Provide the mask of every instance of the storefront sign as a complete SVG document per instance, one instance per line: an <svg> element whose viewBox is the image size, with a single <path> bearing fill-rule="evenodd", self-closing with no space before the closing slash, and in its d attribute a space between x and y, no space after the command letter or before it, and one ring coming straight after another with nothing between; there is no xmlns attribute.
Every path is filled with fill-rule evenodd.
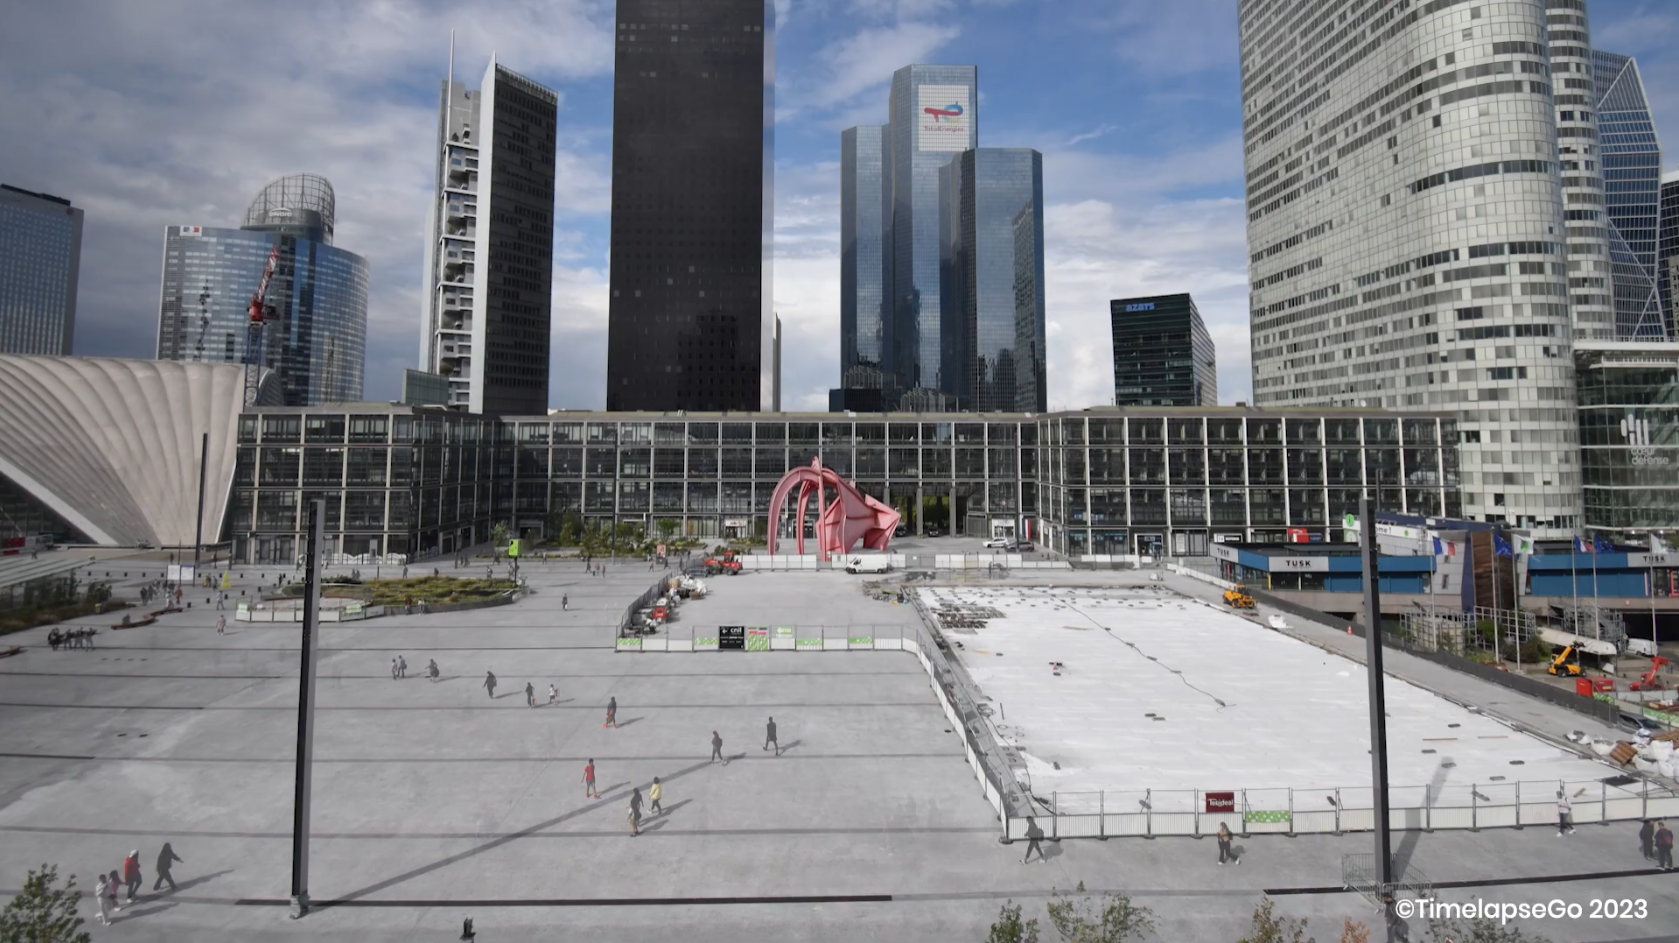
<svg viewBox="0 0 1679 943"><path fill-rule="evenodd" d="M1211 556L1217 559L1233 563L1238 562L1238 551L1233 547L1226 546L1222 544L1215 543L1210 545Z"/></svg>
<svg viewBox="0 0 1679 943"><path fill-rule="evenodd" d="M1309 557L1271 556L1269 560L1269 568L1272 573L1289 572L1329 572L1329 560L1324 557Z"/></svg>
<svg viewBox="0 0 1679 943"><path fill-rule="evenodd" d="M1628 567L1634 567L1663 568L1668 567L1679 567L1679 553L1673 552L1665 553L1631 553L1627 554Z"/></svg>

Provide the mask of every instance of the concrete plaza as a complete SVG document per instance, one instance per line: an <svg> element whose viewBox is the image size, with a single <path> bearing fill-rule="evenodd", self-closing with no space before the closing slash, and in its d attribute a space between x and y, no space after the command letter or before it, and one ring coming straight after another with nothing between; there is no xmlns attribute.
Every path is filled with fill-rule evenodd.
<svg viewBox="0 0 1679 943"><path fill-rule="evenodd" d="M1246 866L1216 867L1213 842L1182 839L1047 843L1048 863L1021 866L1024 845L999 845L999 828L915 657L895 652L615 654L613 630L626 605L652 582L644 563L622 562L600 579L567 562L526 566L532 594L505 608L324 625L318 700L312 897L326 905L297 923L287 919L297 683L297 625L233 623L223 637L199 589L191 609L142 628L99 634L95 651L48 651L43 628L7 637L28 650L0 664L0 896L17 892L27 868L51 860L85 887L139 848L147 893L110 928L88 927L96 940L455 940L463 917L474 917L480 940L980 940L1006 898L1042 919L1051 888L1121 889L1158 912L1159 940L1237 940L1265 889L1276 889L1279 913L1308 917L1319 940L1336 939L1343 917L1369 921L1375 915L1359 897L1338 890L1340 855L1368 851L1368 835L1245 838ZM1442 890L1442 899L1519 900L1645 898L1649 918L1528 923L1525 928L1555 940L1660 940L1679 929L1679 874L1647 874L1629 826L1587 826L1563 840L1550 829L1395 835L1396 846L1435 881L1536 878L1535 882ZM752 574L711 580L714 597L683 608L680 623L906 625L915 610L867 599L857 577L824 572ZM644 818L642 836L630 838L625 813L630 790L663 779L665 815ZM154 858L165 840L186 860L173 869L178 891L151 894ZM1055 582L1128 583L1136 574L1059 574ZM274 568L241 570L234 595L274 579ZM593 757L603 799L584 799L582 765ZM765 719L775 716L783 755L762 750ZM722 734L728 765L708 763L711 731ZM607 698L617 697L619 729L602 728ZM388 664L405 656L409 677L391 681ZM500 681L493 699L481 686L488 670ZM423 676L429 658L443 669L438 683ZM541 707L525 706L528 681Z"/></svg>

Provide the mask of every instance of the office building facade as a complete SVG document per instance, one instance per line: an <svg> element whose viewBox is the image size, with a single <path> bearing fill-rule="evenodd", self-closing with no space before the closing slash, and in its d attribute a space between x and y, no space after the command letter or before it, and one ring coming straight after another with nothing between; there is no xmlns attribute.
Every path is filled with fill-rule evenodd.
<svg viewBox="0 0 1679 943"><path fill-rule="evenodd" d="M612 219L606 406L610 409L703 409L756 410L772 400L772 307L774 4L768 0L718 0L703 4L655 0L618 0L614 84Z"/></svg>
<svg viewBox="0 0 1679 943"><path fill-rule="evenodd" d="M276 266L266 294L267 319L261 363L276 372L282 403L298 406L360 401L363 392L369 267L366 258L332 245L336 197L327 179L307 174L284 177L270 183L252 202L239 229L184 225L166 227L156 351L157 359L197 363L253 363L253 351L248 349L249 306L271 252L278 247Z"/></svg>
<svg viewBox="0 0 1679 943"><path fill-rule="evenodd" d="M840 390L872 390L878 392L889 389L884 369L888 356L891 288L890 189L890 125L849 128L841 133L841 333Z"/></svg>
<svg viewBox="0 0 1679 943"><path fill-rule="evenodd" d="M1480 5L1432 0L1403 13L1385 5L1370 6L1344 23L1319 22L1311 0L1240 2L1254 399L1260 405L1334 405L1459 411L1465 512L1471 519L1506 521L1543 537L1569 535L1580 525L1581 488L1571 341L1576 332L1613 336L1601 185L1586 180L1597 161L1589 49L1566 34L1585 32L1576 0L1526 0ZM1565 88L1582 99L1572 108L1560 104ZM1597 220L1564 218L1577 210L1598 213ZM1560 16L1579 21L1577 30L1561 29Z"/></svg>
<svg viewBox="0 0 1679 943"><path fill-rule="evenodd" d="M1664 339L1667 335L1662 309L1658 255L1660 202L1661 151L1637 61L1629 57L1596 49L1592 50L1600 155L1605 187L1605 212L1604 227L1609 246L1617 338Z"/></svg>
<svg viewBox="0 0 1679 943"><path fill-rule="evenodd" d="M1663 175L1659 191L1659 227L1657 257L1658 285L1662 293L1662 305L1668 338L1679 339L1679 320L1675 313L1675 285L1679 283L1679 246L1679 170Z"/></svg>
<svg viewBox="0 0 1679 943"><path fill-rule="evenodd" d="M1110 305L1114 375L1114 404L1120 406L1218 406L1216 351L1212 340L1192 296L1185 293L1111 300Z"/></svg>
<svg viewBox="0 0 1679 943"><path fill-rule="evenodd" d="M1619 333L1614 297L1614 261L1610 251L1610 226L1597 112L1599 93L1593 60L1588 12L1584 0L1544 0L1556 123L1557 148L1565 209L1569 296L1576 338L1613 341Z"/></svg>
<svg viewBox="0 0 1679 943"><path fill-rule="evenodd" d="M419 367L449 380L448 406L475 413L538 413L548 407L557 93L495 62L493 56L477 91L448 77L441 87L435 170L435 196L429 208L424 263Z"/></svg>
<svg viewBox="0 0 1679 943"><path fill-rule="evenodd" d="M1640 340L1615 342L1581 341L1574 348L1579 399L1586 529L1612 539L1644 541L1649 531L1679 532L1679 343Z"/></svg>
<svg viewBox="0 0 1679 943"><path fill-rule="evenodd" d="M948 273L942 374L964 410L981 411L1046 412L1042 154L1028 148L975 148L957 154L947 166L941 188L946 220L943 267Z"/></svg>
<svg viewBox="0 0 1679 943"><path fill-rule="evenodd" d="M0 184L0 354L67 355L72 353L79 275L83 212L66 199Z"/></svg>
<svg viewBox="0 0 1679 943"><path fill-rule="evenodd" d="M1340 539L1342 514L1355 512L1362 486L1381 479L1383 508L1435 517L1457 508L1455 430L1449 417L1363 410L1101 409L1031 416L1018 413L879 414L874 416L562 412L542 417L479 417L381 404L352 404L339 409L258 409L242 416L228 531L239 559L290 562L301 542L307 504L316 497L327 499L329 544L335 552L427 558L485 540L494 521L535 533L570 515L591 526L629 524L645 533L717 538L763 535L771 495L786 471L817 459L900 513L911 532L1021 537L1066 554L1151 552L1204 555L1215 538L1264 541Z"/></svg>
<svg viewBox="0 0 1679 943"><path fill-rule="evenodd" d="M945 169L958 154L978 146L977 68L973 66L911 65L894 72L889 99L891 215L888 224L891 238L892 334L887 371L903 391L930 390L955 398L961 395L958 377L943 375L947 360L954 365L957 337L951 336L954 318L947 313L943 302L943 260L946 255L948 209L940 201Z"/></svg>

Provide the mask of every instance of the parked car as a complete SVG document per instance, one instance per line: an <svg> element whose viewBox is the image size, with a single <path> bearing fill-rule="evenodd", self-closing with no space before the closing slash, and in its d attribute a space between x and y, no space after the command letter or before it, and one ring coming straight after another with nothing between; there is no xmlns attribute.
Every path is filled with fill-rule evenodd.
<svg viewBox="0 0 1679 943"><path fill-rule="evenodd" d="M1013 543L1012 538L1004 537L994 537L983 542L983 547L989 549L1005 549L1010 547Z"/></svg>
<svg viewBox="0 0 1679 943"><path fill-rule="evenodd" d="M1032 552L1035 548L1032 542L1028 541L1022 541L1009 544L1007 549L1011 552Z"/></svg>
<svg viewBox="0 0 1679 943"><path fill-rule="evenodd" d="M943 536L943 532L941 528L934 526L929 526L924 529L924 535L930 538Z"/></svg>
<svg viewBox="0 0 1679 943"><path fill-rule="evenodd" d="M909 534L909 529L906 523L900 522L896 525L894 532L894 536L900 538L907 537Z"/></svg>

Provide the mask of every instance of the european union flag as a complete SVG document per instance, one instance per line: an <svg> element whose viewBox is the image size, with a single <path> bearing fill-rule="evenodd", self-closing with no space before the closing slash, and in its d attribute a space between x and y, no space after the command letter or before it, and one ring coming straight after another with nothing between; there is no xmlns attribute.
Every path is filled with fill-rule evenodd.
<svg viewBox="0 0 1679 943"><path fill-rule="evenodd" d="M1595 553L1611 553L1615 552L1614 546L1600 537L1593 536Z"/></svg>
<svg viewBox="0 0 1679 943"><path fill-rule="evenodd" d="M1512 548L1509 542L1501 536L1494 534L1495 554L1509 556L1513 554Z"/></svg>

